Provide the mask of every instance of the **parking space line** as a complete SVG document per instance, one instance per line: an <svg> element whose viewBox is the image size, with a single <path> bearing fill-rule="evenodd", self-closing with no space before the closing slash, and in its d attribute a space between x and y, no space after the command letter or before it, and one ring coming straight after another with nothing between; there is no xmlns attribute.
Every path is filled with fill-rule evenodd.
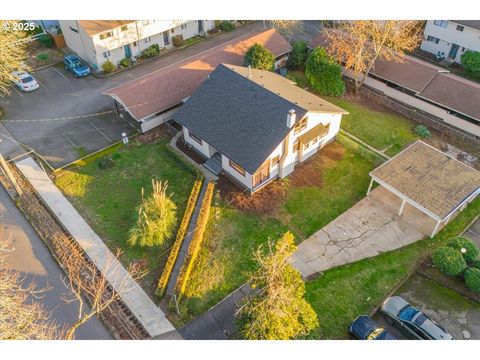
<svg viewBox="0 0 480 360"><path fill-rule="evenodd" d="M67 81L71 82L69 81L72 81L66 77L58 70L54 67L52 67L53 70L58 73L61 77Z"/></svg>
<svg viewBox="0 0 480 360"><path fill-rule="evenodd" d="M69 138L68 137L65 133L62 133L62 134L65 138L74 148L78 148L78 146Z"/></svg>
<svg viewBox="0 0 480 360"><path fill-rule="evenodd" d="M91 122L89 123L99 132L111 143L113 143L113 141L104 133L96 126Z"/></svg>
<svg viewBox="0 0 480 360"><path fill-rule="evenodd" d="M16 93L22 97L25 96L20 92L19 92L15 86L12 87Z"/></svg>
<svg viewBox="0 0 480 360"><path fill-rule="evenodd" d="M42 86L46 89L48 90L48 87L41 82L37 79L37 83L38 82L40 86Z"/></svg>

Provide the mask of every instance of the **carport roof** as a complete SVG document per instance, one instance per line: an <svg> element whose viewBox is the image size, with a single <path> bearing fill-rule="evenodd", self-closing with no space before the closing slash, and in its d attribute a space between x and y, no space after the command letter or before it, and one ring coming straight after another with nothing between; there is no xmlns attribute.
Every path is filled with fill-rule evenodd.
<svg viewBox="0 0 480 360"><path fill-rule="evenodd" d="M104 94L109 95L125 107L132 117L138 121L161 112L178 104L191 95L220 63L225 63L237 65L243 65L245 52L253 44L260 43L273 53L277 57L290 51L291 47L288 41L284 38L275 29L271 29L246 38L238 39L229 42L217 48L213 48L188 59L153 72L104 92Z"/></svg>
<svg viewBox="0 0 480 360"><path fill-rule="evenodd" d="M373 179L381 185L414 203L426 213L437 220L444 220L471 196L480 190L480 172L470 167L421 141L417 141L388 161L374 170L370 174Z"/></svg>

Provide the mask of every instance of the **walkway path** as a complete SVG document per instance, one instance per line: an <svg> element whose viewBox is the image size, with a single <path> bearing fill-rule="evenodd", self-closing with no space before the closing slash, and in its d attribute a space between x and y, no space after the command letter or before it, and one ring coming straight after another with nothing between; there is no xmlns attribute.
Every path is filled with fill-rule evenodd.
<svg viewBox="0 0 480 360"><path fill-rule="evenodd" d="M162 337L175 338L178 334L161 309L157 307L143 290L120 263L116 260L114 256L99 237L63 195L33 159L29 157L16 163L17 167L31 184L38 194L70 234L78 243L96 266L105 276L113 289L118 291L120 286L127 290L119 292L121 299L148 332L151 337Z"/></svg>

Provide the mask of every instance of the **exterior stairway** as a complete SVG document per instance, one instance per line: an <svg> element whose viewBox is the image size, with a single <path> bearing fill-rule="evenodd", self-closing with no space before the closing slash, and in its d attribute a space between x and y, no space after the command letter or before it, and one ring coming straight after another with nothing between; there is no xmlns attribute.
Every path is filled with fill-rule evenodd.
<svg viewBox="0 0 480 360"><path fill-rule="evenodd" d="M217 152L209 158L203 165L214 174L218 176L221 172L222 171L221 154Z"/></svg>

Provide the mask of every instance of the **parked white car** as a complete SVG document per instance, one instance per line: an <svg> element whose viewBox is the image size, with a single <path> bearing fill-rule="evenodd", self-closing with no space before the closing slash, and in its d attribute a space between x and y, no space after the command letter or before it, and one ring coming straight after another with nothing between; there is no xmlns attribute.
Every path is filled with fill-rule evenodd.
<svg viewBox="0 0 480 360"><path fill-rule="evenodd" d="M39 88L39 85L36 79L31 75L25 72L17 71L16 71L12 73L12 74L14 78L14 84L22 91L27 92L32 91Z"/></svg>

